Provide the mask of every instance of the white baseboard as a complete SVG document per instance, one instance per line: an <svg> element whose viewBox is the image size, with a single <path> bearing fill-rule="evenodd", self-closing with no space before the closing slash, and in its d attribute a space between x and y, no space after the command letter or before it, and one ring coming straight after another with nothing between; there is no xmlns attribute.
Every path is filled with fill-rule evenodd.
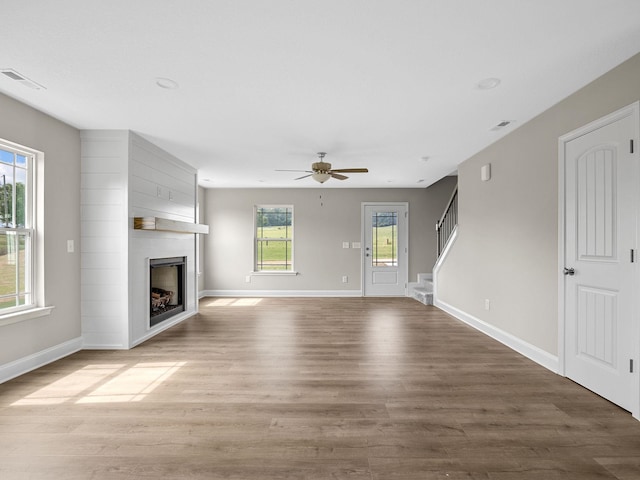
<svg viewBox="0 0 640 480"><path fill-rule="evenodd" d="M481 332L487 335L542 366L555 373L559 373L559 364L558 357L551 354L509 333L502 330L435 298L434 305L444 311Z"/></svg>
<svg viewBox="0 0 640 480"><path fill-rule="evenodd" d="M82 349L82 338L79 337L46 349L28 356L0 366L0 383L2 383L24 374L48 364L74 353Z"/></svg>
<svg viewBox="0 0 640 480"><path fill-rule="evenodd" d="M362 290L206 290L201 292L202 297L362 297Z"/></svg>

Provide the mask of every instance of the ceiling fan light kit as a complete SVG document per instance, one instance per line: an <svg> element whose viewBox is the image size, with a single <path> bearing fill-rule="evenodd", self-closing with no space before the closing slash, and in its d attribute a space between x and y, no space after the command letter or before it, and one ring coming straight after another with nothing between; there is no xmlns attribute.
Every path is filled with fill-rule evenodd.
<svg viewBox="0 0 640 480"><path fill-rule="evenodd" d="M328 173L324 172L316 172L311 175L311 176L314 180L322 184L323 183L327 181L332 176Z"/></svg>

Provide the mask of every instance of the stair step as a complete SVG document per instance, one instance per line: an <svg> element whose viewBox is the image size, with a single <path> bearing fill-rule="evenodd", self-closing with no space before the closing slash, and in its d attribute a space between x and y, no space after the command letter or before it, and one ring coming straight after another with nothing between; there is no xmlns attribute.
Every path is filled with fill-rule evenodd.
<svg viewBox="0 0 640 480"><path fill-rule="evenodd" d="M430 273L420 273L417 276L418 283L410 283L409 292L410 296L415 299L426 305L433 305L433 275Z"/></svg>
<svg viewBox="0 0 640 480"><path fill-rule="evenodd" d="M433 305L433 285L417 286L413 288L412 293L413 298L417 300L426 305Z"/></svg>

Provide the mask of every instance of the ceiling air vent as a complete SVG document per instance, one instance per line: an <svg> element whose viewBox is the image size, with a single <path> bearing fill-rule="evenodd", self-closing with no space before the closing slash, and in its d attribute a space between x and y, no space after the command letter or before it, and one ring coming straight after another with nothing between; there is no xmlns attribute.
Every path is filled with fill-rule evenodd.
<svg viewBox="0 0 640 480"><path fill-rule="evenodd" d="M505 121L502 121L492 128L491 131L496 131L500 130L504 128L512 123L512 121L507 120L503 120Z"/></svg>
<svg viewBox="0 0 640 480"><path fill-rule="evenodd" d="M29 88L37 90L45 89L45 87L29 79L23 75L12 69L0 69L0 73L4 74L7 77Z"/></svg>

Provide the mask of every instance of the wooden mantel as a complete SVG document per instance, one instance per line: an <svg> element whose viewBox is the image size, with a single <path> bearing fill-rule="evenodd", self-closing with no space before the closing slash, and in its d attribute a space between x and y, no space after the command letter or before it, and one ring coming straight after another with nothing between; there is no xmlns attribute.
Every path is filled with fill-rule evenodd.
<svg viewBox="0 0 640 480"><path fill-rule="evenodd" d="M195 234L209 234L209 226L204 224L199 224L173 220L156 217L134 217L134 229L140 230L161 231Z"/></svg>

